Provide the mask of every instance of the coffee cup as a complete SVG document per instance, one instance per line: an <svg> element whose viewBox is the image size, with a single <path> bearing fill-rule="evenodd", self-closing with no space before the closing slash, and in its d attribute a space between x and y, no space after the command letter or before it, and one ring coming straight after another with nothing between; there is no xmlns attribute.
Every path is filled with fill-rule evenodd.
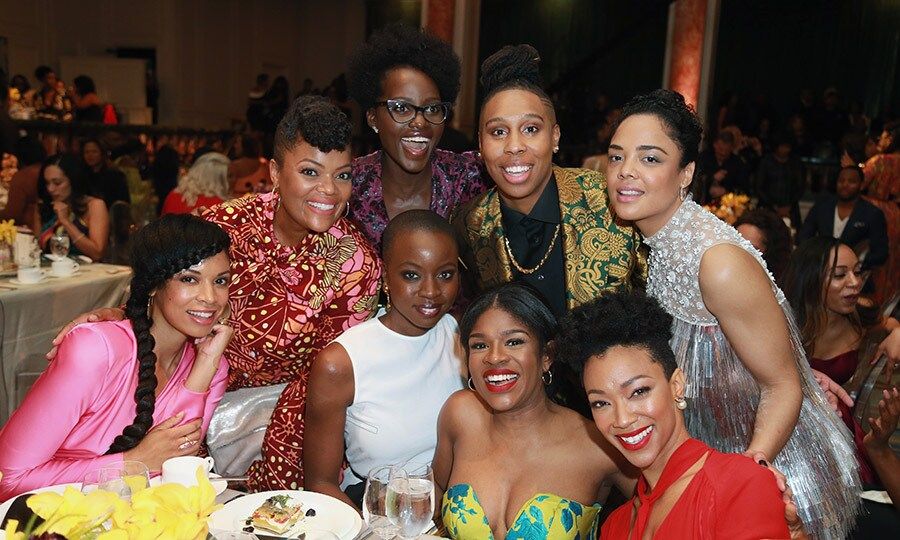
<svg viewBox="0 0 900 540"><path fill-rule="evenodd" d="M27 284L37 283L42 280L44 276L44 272L41 268L34 266L30 267L20 267L17 271L17 278L20 283Z"/></svg>
<svg viewBox="0 0 900 540"><path fill-rule="evenodd" d="M207 477L214 466L214 461L212 457L208 457L204 458L192 456L183 456L167 459L162 466L162 479L163 483L176 483L188 486L193 486L197 485L196 472L200 467Z"/></svg>
<svg viewBox="0 0 900 540"><path fill-rule="evenodd" d="M51 267L51 272L54 276L61 277L67 277L72 275L80 269L80 265L68 257L52 262Z"/></svg>

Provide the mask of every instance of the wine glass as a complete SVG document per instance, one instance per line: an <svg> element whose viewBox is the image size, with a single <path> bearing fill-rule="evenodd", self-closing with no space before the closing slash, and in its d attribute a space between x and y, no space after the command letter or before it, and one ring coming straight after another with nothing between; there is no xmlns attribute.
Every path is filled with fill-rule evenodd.
<svg viewBox="0 0 900 540"><path fill-rule="evenodd" d="M387 516L385 507L387 492L392 466L380 466L372 469L368 475L363 496L363 516L366 522L376 535L385 540L392 538L397 535L398 529L390 521Z"/></svg>
<svg viewBox="0 0 900 540"><path fill-rule="evenodd" d="M55 256L56 260L60 260L68 255L70 247L70 239L64 228L58 228L50 240L50 251Z"/></svg>
<svg viewBox="0 0 900 540"><path fill-rule="evenodd" d="M391 470L386 497L386 510L387 516L391 523L398 527L400 538L414 538L421 534L432 522L434 511L434 488L433 473L430 465L426 464L409 463L401 467L395 467Z"/></svg>

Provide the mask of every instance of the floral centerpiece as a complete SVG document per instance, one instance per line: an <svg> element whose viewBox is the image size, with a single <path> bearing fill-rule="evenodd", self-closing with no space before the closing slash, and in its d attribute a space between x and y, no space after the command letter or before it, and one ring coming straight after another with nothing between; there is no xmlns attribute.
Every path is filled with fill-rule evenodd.
<svg viewBox="0 0 900 540"><path fill-rule="evenodd" d="M12 178L18 170L18 160L13 154L3 153L2 158L2 168L0 168L0 210L5 209L7 205L9 192L10 184Z"/></svg>
<svg viewBox="0 0 900 540"><path fill-rule="evenodd" d="M27 499L26 505L45 522L35 527L33 520L20 531L18 520L9 520L5 531L7 540L24 540L42 538L64 538L68 540L109 540L206 539L208 534L208 519L211 513L222 506L215 504L215 491L203 471L198 469L197 475L198 485L193 487L170 483L151 487L133 492L130 503L114 494L100 489L86 494L68 486L63 494L46 492L33 495Z"/></svg>
<svg viewBox="0 0 900 540"><path fill-rule="evenodd" d="M733 193L730 192L723 195L719 198L704 206L704 208L712 213L727 223L733 225L749 207L750 203L750 197L746 195Z"/></svg>

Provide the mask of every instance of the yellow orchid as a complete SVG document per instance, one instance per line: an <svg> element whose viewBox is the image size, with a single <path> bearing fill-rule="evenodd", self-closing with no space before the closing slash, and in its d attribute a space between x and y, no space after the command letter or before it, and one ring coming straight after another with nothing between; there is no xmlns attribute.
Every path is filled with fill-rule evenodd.
<svg viewBox="0 0 900 540"><path fill-rule="evenodd" d="M26 533L18 531L18 520L9 519L4 530L6 540L27 540Z"/></svg>
<svg viewBox="0 0 900 540"><path fill-rule="evenodd" d="M12 520L7 526L6 535L8 540L25 540L31 534L53 532L63 535L70 540L152 540L177 538L202 540L207 537L209 515L222 506L215 504L215 492L204 471L198 467L197 476L198 486L188 487L178 484L166 484L133 491L130 505L116 495L99 489L86 495L68 486L62 494L49 492L36 494L28 498L27 504L32 511L46 521L32 531L17 532L18 523Z"/></svg>

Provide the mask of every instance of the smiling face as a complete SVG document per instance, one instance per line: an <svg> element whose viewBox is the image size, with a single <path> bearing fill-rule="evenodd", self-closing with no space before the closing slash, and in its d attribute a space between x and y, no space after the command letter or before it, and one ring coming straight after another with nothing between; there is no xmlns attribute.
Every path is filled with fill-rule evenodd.
<svg viewBox="0 0 900 540"><path fill-rule="evenodd" d="M609 150L609 162L607 170L608 191L615 212L623 219L634 222L645 236L650 236L662 228L682 203L681 191L690 184L695 165L692 161L683 168L679 166L682 153L676 142L669 136L661 120L657 116L646 114L636 114L625 119L614 133Z"/></svg>
<svg viewBox="0 0 900 540"><path fill-rule="evenodd" d="M198 338L207 336L224 312L229 300L228 288L230 281L230 262L226 252L220 252L174 275L154 292L152 306L153 330L172 330L189 338Z"/></svg>
<svg viewBox="0 0 900 540"><path fill-rule="evenodd" d="M453 239L442 233L423 230L410 230L399 233L394 239L389 252L385 254L385 288L390 293L391 308L381 320L390 329L401 334L413 336L421 335L433 328L452 306L459 289L459 277L457 265L458 254L456 244Z"/></svg>
<svg viewBox="0 0 900 540"><path fill-rule="evenodd" d="M526 90L510 89L497 92L482 106L479 136L479 148L487 170L507 204L526 215L532 209L549 181L552 171L552 155L560 140L560 129L551 110L538 95Z"/></svg>
<svg viewBox="0 0 900 540"><path fill-rule="evenodd" d="M405 123L399 123L393 120L385 105L378 105L367 111L367 121L370 126L377 128L380 141L385 152L393 163L409 174L416 174L421 172L428 166L432 153L443 133L444 124L433 124L427 121L421 113L417 113L413 119ZM400 100L410 104L422 107L441 103L441 97L434 81L424 73L416 69L408 67L397 67L386 72L382 81L382 94L377 101Z"/></svg>
<svg viewBox="0 0 900 540"><path fill-rule="evenodd" d="M628 461L642 470L653 468L662 468L679 445L688 437L682 414L676 407L676 398L684 396L684 376L680 369L676 369L671 378L667 380L662 365L652 360L649 352L645 348L630 346L614 346L602 355L591 357L584 367L583 380L595 424L606 439L619 449Z"/></svg>
<svg viewBox="0 0 900 540"><path fill-rule="evenodd" d="M475 390L491 409L498 412L504 412L526 408L547 399L543 389L542 374L550 369L551 361L548 354L541 350L539 339L532 330L508 312L498 307L492 307L485 311L474 324L468 340L468 366Z"/></svg>
<svg viewBox="0 0 900 540"><path fill-rule="evenodd" d="M345 211L345 206L351 194L351 150L324 152L301 139L295 147L284 154L281 165L270 159L270 173L274 183L280 194L280 201L275 218L276 226L296 233L291 240L297 240L309 233L321 233L329 230Z"/></svg>
<svg viewBox="0 0 900 540"><path fill-rule="evenodd" d="M48 165L44 170L44 176L48 193L54 202L62 201L63 202L68 201L71 196L72 190L71 183L69 179L65 174L61 168L55 165Z"/></svg>
<svg viewBox="0 0 900 540"><path fill-rule="evenodd" d="M843 315L848 315L855 312L860 290L864 282L861 273L859 259L851 248L845 245L838 245L836 253L837 260L833 268L829 266L825 281L823 285L825 298L826 309L831 312ZM833 256L828 262L834 262Z"/></svg>

